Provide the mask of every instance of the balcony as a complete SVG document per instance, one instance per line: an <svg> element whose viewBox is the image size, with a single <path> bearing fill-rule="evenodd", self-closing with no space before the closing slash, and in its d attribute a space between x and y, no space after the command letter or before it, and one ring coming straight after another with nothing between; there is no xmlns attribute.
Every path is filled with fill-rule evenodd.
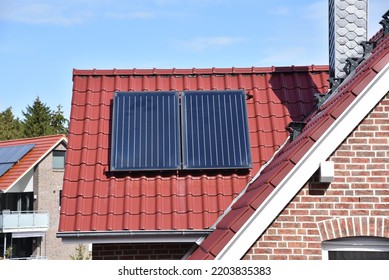
<svg viewBox="0 0 389 280"><path fill-rule="evenodd" d="M36 231L47 231L49 224L49 211L15 211L3 210L0 214L0 232L6 233L7 232L16 232L29 231L27 232Z"/></svg>

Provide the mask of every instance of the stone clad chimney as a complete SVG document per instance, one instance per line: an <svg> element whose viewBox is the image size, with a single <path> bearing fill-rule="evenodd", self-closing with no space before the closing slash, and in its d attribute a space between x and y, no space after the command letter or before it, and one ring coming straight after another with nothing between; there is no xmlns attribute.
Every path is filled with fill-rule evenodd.
<svg viewBox="0 0 389 280"><path fill-rule="evenodd" d="M358 58L363 56L364 50L361 44L362 42L367 40L367 16L368 0L329 0L329 52L330 78L335 79L344 79L348 72L344 70L347 58Z"/></svg>

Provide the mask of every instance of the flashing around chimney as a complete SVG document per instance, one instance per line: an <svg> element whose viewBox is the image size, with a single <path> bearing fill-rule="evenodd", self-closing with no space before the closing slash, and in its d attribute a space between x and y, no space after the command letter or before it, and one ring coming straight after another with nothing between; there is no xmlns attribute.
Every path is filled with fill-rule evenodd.
<svg viewBox="0 0 389 280"><path fill-rule="evenodd" d="M384 33L385 35L389 33L389 10L381 17L383 18L380 22L380 23L383 27Z"/></svg>
<svg viewBox="0 0 389 280"><path fill-rule="evenodd" d="M286 127L287 130L290 134L290 141L293 141L297 136L301 134L302 131L306 124L306 122L295 121L291 121L293 122L290 122L287 128Z"/></svg>

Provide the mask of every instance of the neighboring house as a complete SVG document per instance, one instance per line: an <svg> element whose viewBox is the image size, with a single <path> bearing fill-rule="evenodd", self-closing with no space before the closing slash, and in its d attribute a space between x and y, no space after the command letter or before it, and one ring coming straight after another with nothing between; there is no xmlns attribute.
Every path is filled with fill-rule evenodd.
<svg viewBox="0 0 389 280"><path fill-rule="evenodd" d="M314 94L327 92L328 66L311 66L303 67L181 69L117 70L73 70L73 93L69 132L69 138L60 221L58 236L65 242L93 243L93 259L126 259L181 258L212 231L210 228L263 165L285 141L289 134L286 128L291 121L299 121L315 107L316 101ZM163 152L174 157L181 150L176 146L170 147L163 143L151 144L149 139L157 139L158 129L153 132L145 127L152 127L152 122L146 120L162 121L156 127L169 132L168 127L162 128L163 117L170 118L168 114L160 115L164 109L162 105L151 110L152 102L156 105L160 94L174 99L164 105L172 104L168 112L177 110L177 100L181 100L182 122L191 116L188 98L192 95L205 96L200 111L222 113L211 101L211 97L232 96L240 100L241 109L237 115L235 100L232 107L225 108L228 113L221 123L230 122L218 127L217 131L206 123L199 124L200 133L205 126L206 135L218 135L206 139L204 145L204 134L188 137L187 132L183 135L189 142L193 139L202 145L194 147L195 153L201 151L208 155L209 165L212 158L210 151L202 150L203 145L218 152L219 160L228 157L227 141L232 146L244 141L244 125L240 126L231 121L231 116L247 122L250 146L247 158L251 158L251 163L241 167L225 168L206 166L186 169L188 156L184 155L184 166L152 167L147 171L139 171L137 166L121 166L117 149L124 153L128 150L140 158L163 156ZM138 102L144 98L142 110L137 111L140 115L133 115L141 106L131 99L124 101L120 98L138 98ZM184 139L180 146L186 151L193 149ZM132 155L127 154L121 159L126 165ZM167 132L168 137L176 140L176 134ZM138 123L138 131L134 133L134 121ZM120 108L128 108L126 115L121 113ZM246 111L249 118L238 117ZM172 128L177 123L173 113ZM136 146L134 136L143 147ZM183 124L182 132L189 130ZM149 168L144 161L142 169ZM219 134L223 140L217 144ZM230 149L231 158L236 154ZM197 118L191 119L198 124Z"/></svg>
<svg viewBox="0 0 389 280"><path fill-rule="evenodd" d="M59 218L60 198L63 180L65 156L68 141L64 135L54 135L41 137L12 140L0 142L0 251L2 257L27 259L32 258L63 259L69 259L69 255L75 254L74 246L64 245L55 236L58 226Z"/></svg>
<svg viewBox="0 0 389 280"><path fill-rule="evenodd" d="M278 150L273 159L266 164L257 178L250 183L245 190L218 221L213 232L199 246L189 259L260 259L264 260L281 259L389 259L389 80L389 12L386 12L381 23L383 27L365 46L363 56L347 61L347 75L338 87L333 87L316 110L303 121L301 134L296 133Z"/></svg>

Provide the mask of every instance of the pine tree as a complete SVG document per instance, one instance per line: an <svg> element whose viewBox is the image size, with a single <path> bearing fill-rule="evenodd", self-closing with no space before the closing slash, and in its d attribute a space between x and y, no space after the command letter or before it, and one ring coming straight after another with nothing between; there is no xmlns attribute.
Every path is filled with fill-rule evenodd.
<svg viewBox="0 0 389 280"><path fill-rule="evenodd" d="M13 139L20 138L23 136L22 131L22 124L20 120L13 115L12 108L10 107L8 108L2 112L0 112L0 141Z"/></svg>
<svg viewBox="0 0 389 280"><path fill-rule="evenodd" d="M55 134L67 134L68 132L68 121L64 116L61 105L57 105L57 110L52 112L51 117L51 126L54 131Z"/></svg>
<svg viewBox="0 0 389 280"><path fill-rule="evenodd" d="M56 134L54 129L51 126L51 111L49 107L45 104L40 101L39 97L37 97L34 102L32 106L26 106L26 112L22 111L25 119L23 122L24 128L24 137L35 137L47 135Z"/></svg>

